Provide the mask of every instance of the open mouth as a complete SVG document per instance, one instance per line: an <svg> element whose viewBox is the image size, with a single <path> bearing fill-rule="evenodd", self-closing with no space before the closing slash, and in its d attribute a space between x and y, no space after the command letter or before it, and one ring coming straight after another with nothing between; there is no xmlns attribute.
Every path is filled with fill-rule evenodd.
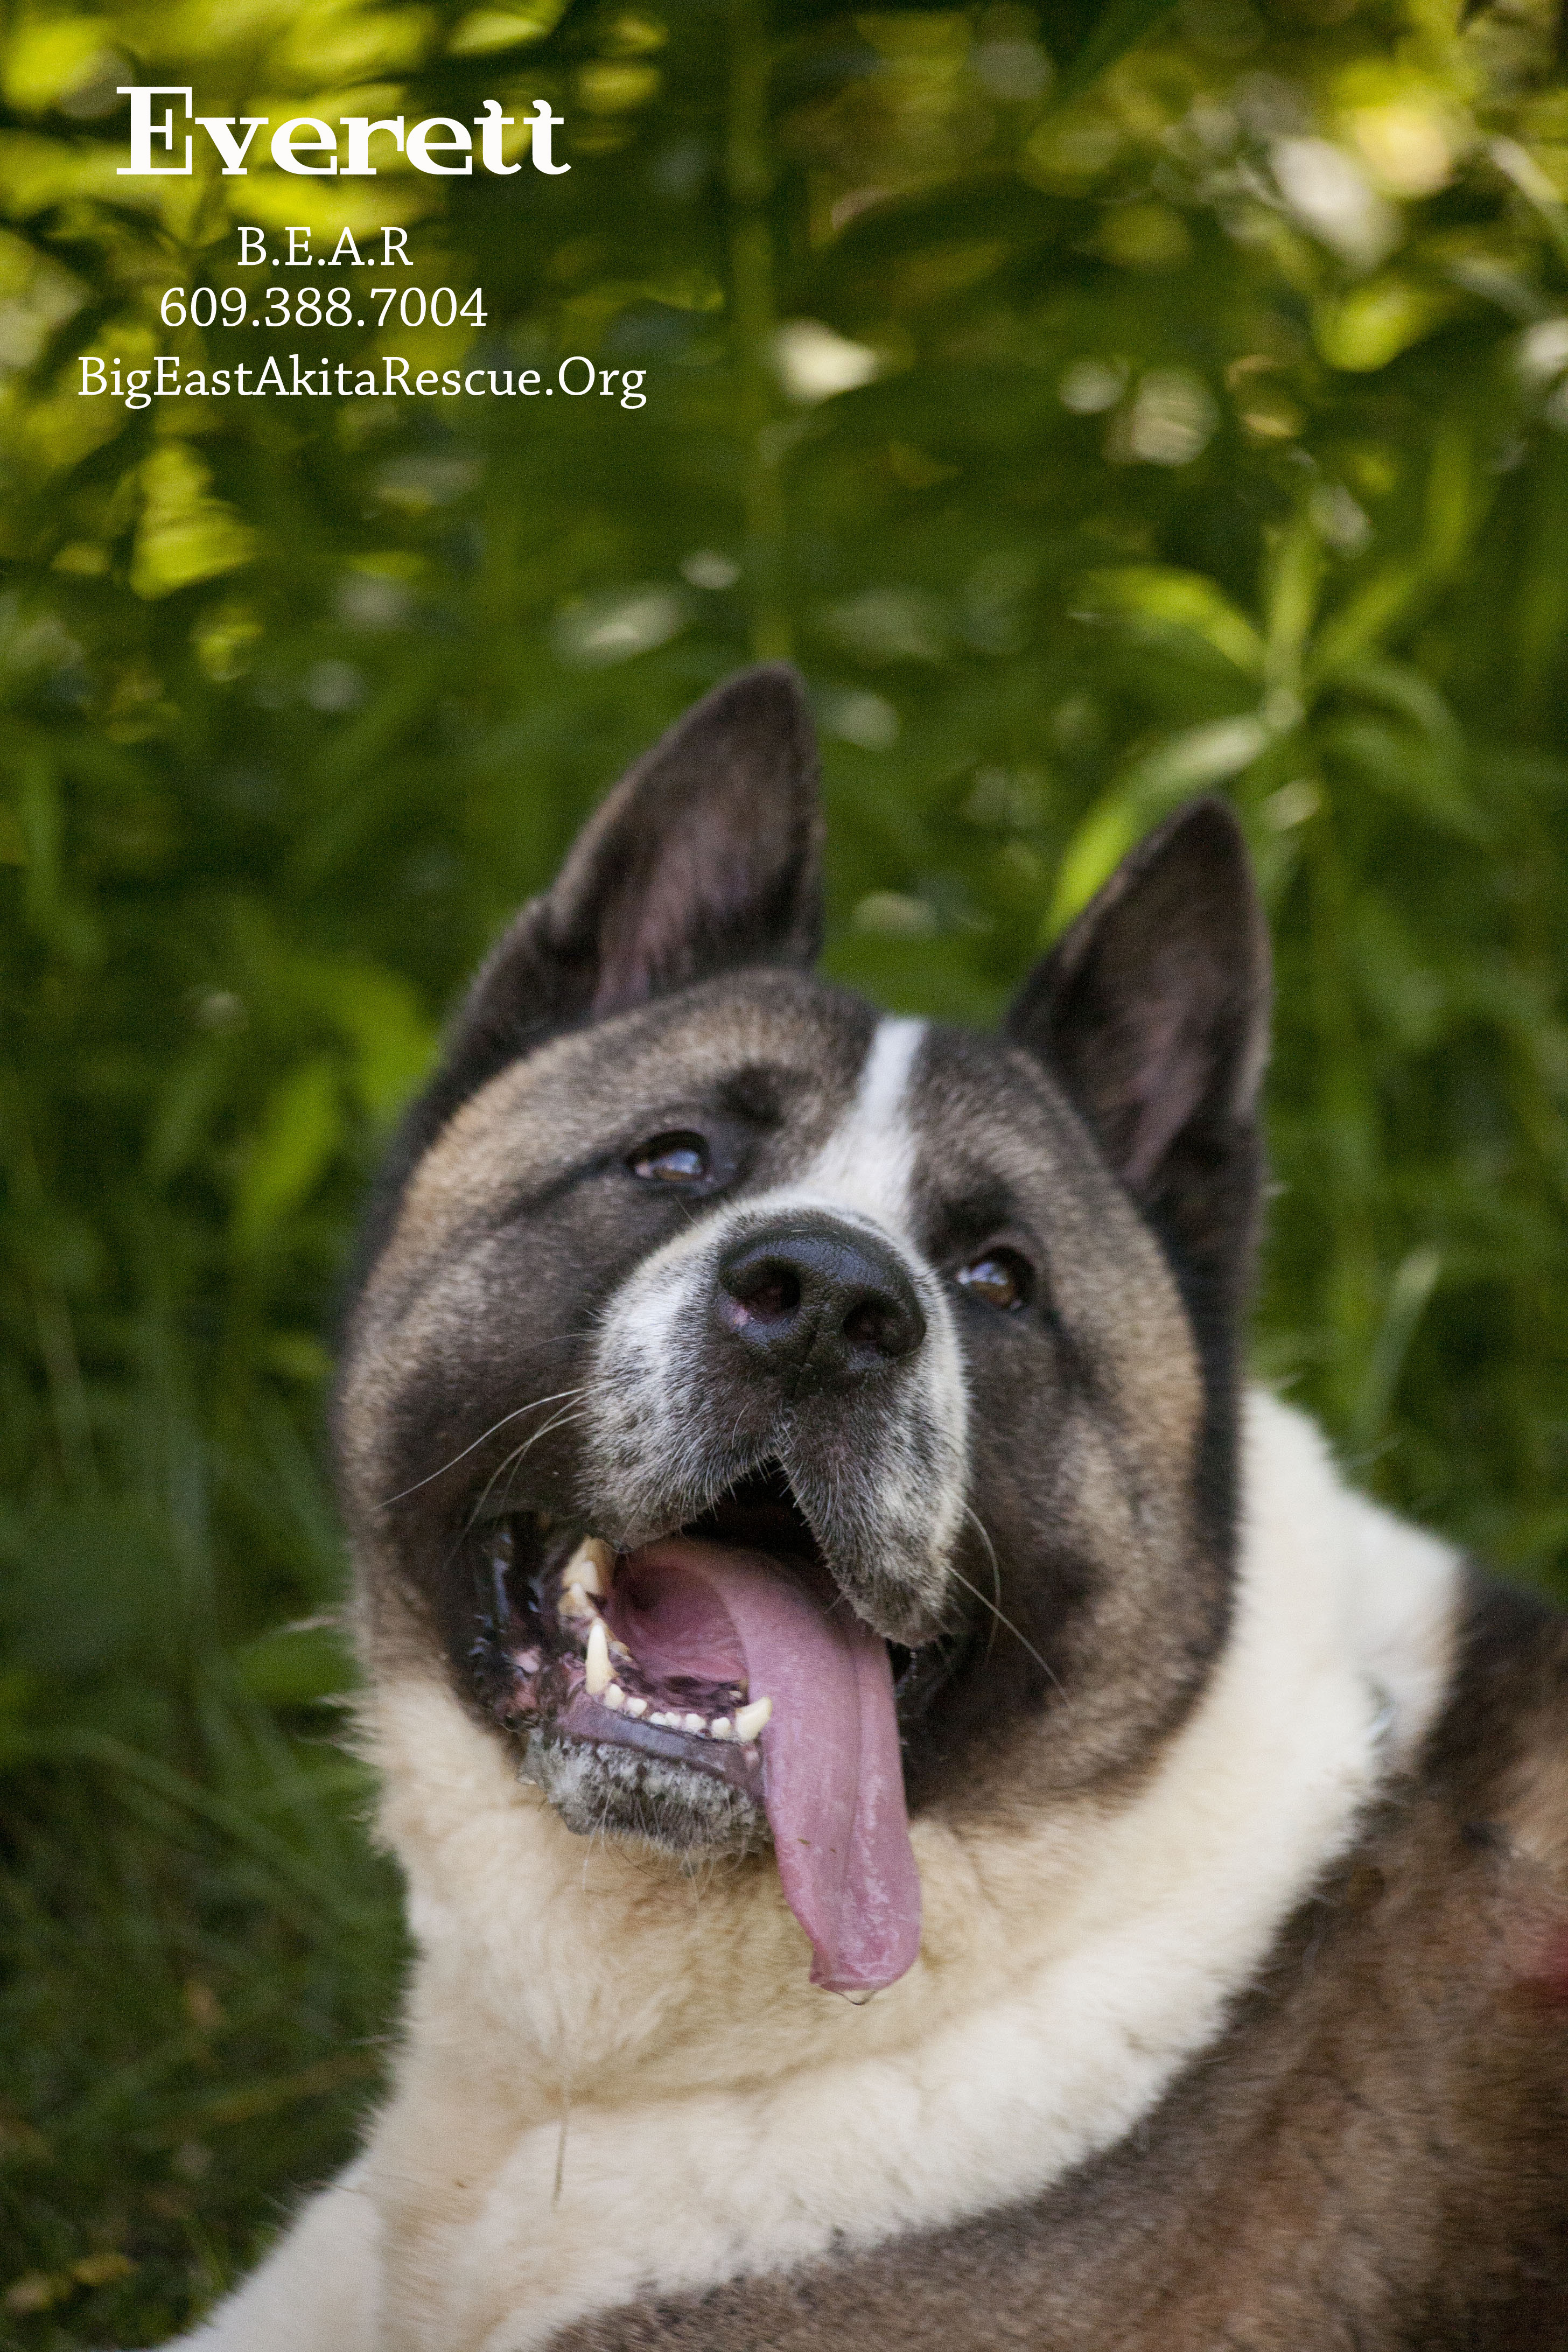
<svg viewBox="0 0 1568 2352"><path fill-rule="evenodd" d="M918 1700L931 1675L926 1654L894 1648L858 1619L833 1579L781 1471L769 1467L740 1482L699 1517L657 1539L619 1553L603 1538L521 1510L484 1529L485 1607L470 1665L497 1718L524 1740L529 1768L574 1826L632 1827L680 1820L679 1843L727 1844L732 1852L772 1840L785 1897L814 1946L813 1982L841 1991L874 1990L896 1980L913 1961L920 1939L920 1887L909 1839L900 1738L900 1698Z"/></svg>

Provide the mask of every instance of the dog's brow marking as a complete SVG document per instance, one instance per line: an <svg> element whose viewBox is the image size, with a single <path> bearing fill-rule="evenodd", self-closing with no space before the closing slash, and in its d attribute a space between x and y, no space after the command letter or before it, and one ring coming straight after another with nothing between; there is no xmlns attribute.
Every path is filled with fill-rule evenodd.
<svg viewBox="0 0 1568 2352"><path fill-rule="evenodd" d="M851 1108L799 1182L802 1189L830 1194L836 1203L877 1217L898 1228L905 1223L915 1144L906 1110L910 1076L929 1025L922 1020L888 1017L878 1023Z"/></svg>
<svg viewBox="0 0 1568 2352"><path fill-rule="evenodd" d="M879 1022L862 1073L855 1109L856 1118L875 1127L897 1115L901 1108L914 1062L928 1025L922 1019L887 1017Z"/></svg>

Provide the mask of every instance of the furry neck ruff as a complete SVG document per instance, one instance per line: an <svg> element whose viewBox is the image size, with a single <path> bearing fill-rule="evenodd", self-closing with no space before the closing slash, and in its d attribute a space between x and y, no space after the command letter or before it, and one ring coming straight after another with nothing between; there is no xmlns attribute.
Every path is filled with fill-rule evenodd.
<svg viewBox="0 0 1568 2352"><path fill-rule="evenodd" d="M237 2352L290 2346L525 2352L584 2313L647 2294L780 2266L994 2208L1040 2189L1146 2117L1185 2062L1215 2038L1285 1922L1419 1745L1447 1688L1458 1570L1453 1552L1345 1489L1309 1423L1257 1391L1245 1414L1240 1574L1231 1633L1203 1697L1137 1782L1047 1809L950 1817L935 1806L911 1825L926 1907L921 1958L900 1980L863 2006L809 1987L803 1935L771 1869L746 1862L705 1869L574 1837L437 1675L400 1676L371 1695L365 1733L386 1781L381 1826L406 1871L418 1954L395 2089L363 2156L305 2215L272 2261L192 2344Z"/></svg>

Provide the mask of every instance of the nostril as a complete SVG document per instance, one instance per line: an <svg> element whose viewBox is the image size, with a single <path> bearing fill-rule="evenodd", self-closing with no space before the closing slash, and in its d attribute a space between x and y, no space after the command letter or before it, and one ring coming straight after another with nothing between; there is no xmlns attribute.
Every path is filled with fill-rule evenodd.
<svg viewBox="0 0 1568 2352"><path fill-rule="evenodd" d="M912 1294L907 1301L896 1294L878 1292L857 1300L844 1318L840 1329L852 1349L891 1361L912 1351L924 1336L924 1318Z"/></svg>
<svg viewBox="0 0 1568 2352"><path fill-rule="evenodd" d="M845 1318L842 1327L844 1335L854 1347L882 1351L888 1332L889 1318L886 1308L879 1302L865 1301L857 1305Z"/></svg>
<svg viewBox="0 0 1568 2352"><path fill-rule="evenodd" d="M724 1268L721 1276L723 1286L732 1300L749 1315L767 1321L792 1315L801 1307L802 1285L798 1273L786 1264L766 1258Z"/></svg>
<svg viewBox="0 0 1568 2352"><path fill-rule="evenodd" d="M782 1271L777 1276L751 1286L737 1297L737 1301L754 1315L766 1319L775 1319L793 1313L798 1308L801 1297L801 1286L797 1277Z"/></svg>

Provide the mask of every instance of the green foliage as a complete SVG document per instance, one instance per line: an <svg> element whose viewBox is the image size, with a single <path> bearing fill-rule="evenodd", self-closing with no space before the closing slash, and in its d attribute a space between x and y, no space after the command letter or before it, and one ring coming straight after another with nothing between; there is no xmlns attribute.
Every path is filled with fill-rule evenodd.
<svg viewBox="0 0 1568 2352"><path fill-rule="evenodd" d="M14 7L0 52L0 354L5 356L0 771L0 2327L27 2348L151 2337L187 2317L248 2262L291 2191L338 2161L373 2088L402 1962L392 1890L360 1827L368 1794L323 1706L351 1673L330 1622L342 1579L321 1442L331 1303L374 1161L462 977L625 761L708 684L755 653L801 660L823 723L834 843L831 971L894 1006L982 1022L1143 827L1195 789L1230 793L1255 845L1279 940L1280 1020L1269 1111L1276 1175L1258 1360L1329 1423L1363 1479L1528 1578L1568 1580L1568 1033L1563 1005L1568 779L1568 100L1528 9L1456 25L1428 0L1120 0L843 13L824 0L488 10L303 0L238 9ZM413 220L421 287L485 288L485 327L340 330L332 360L552 371L565 352L645 374L647 401L80 399L79 352L227 365L237 331L160 322L165 289L236 287L235 222L367 230ZM123 181L119 82L195 80L201 104L237 113L453 113L552 100L570 173L465 179ZM317 365L323 338L310 328L265 340Z"/></svg>

